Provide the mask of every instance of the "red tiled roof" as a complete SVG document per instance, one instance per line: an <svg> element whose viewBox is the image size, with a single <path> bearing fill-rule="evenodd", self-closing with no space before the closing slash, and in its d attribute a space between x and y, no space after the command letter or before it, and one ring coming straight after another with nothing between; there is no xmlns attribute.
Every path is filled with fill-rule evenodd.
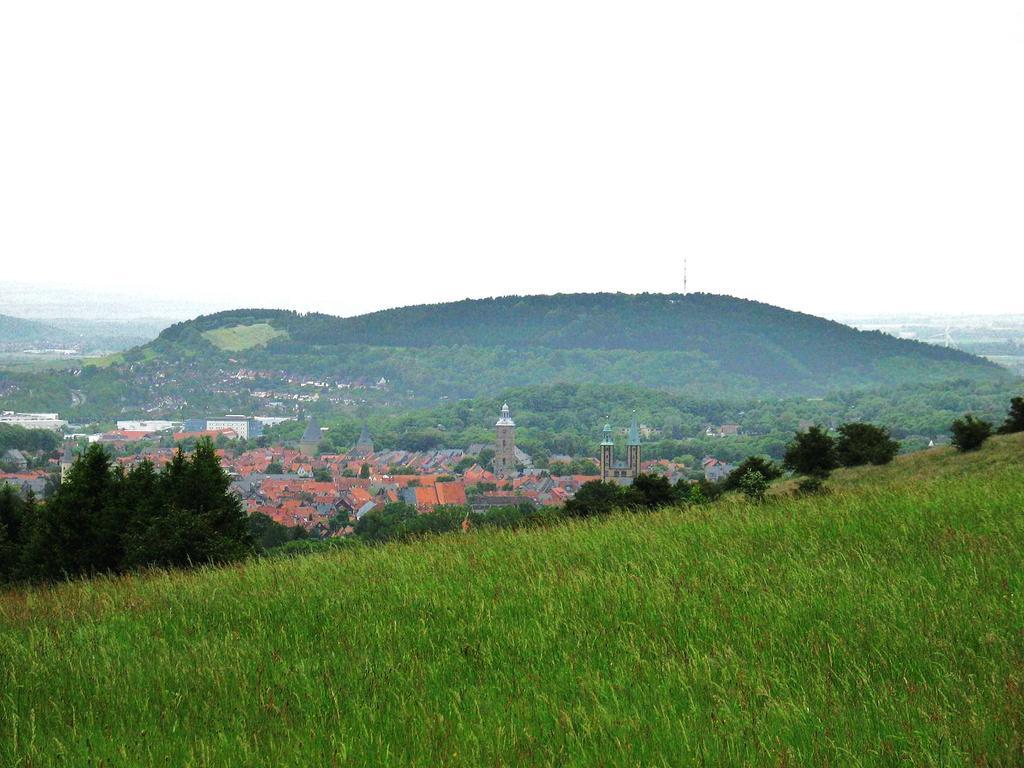
<svg viewBox="0 0 1024 768"><path fill-rule="evenodd" d="M465 505L467 502L467 498L464 484L459 482L445 482L436 484L436 495L440 504L459 505Z"/></svg>

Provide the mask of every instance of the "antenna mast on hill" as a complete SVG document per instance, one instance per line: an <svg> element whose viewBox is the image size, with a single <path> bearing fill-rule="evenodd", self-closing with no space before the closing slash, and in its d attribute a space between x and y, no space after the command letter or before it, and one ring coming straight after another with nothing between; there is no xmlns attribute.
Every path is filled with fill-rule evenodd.
<svg viewBox="0 0 1024 768"><path fill-rule="evenodd" d="M687 258L688 257L684 256L683 282L683 293L685 296L688 292L687 281Z"/></svg>

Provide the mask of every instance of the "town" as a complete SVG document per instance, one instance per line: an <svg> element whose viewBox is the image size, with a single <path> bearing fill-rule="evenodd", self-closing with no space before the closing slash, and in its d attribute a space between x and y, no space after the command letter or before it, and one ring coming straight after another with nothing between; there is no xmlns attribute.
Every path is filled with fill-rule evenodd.
<svg viewBox="0 0 1024 768"><path fill-rule="evenodd" d="M419 451L399 450L377 445L366 426L351 449L343 453L325 451L324 433L315 416L308 417L299 441L270 443L264 431L289 419L232 415L184 420L122 420L116 430L92 435L71 434L54 451L9 449L0 456L0 482L43 498L72 466L80 445L99 442L125 468L148 460L158 469L170 462L178 448L188 451L201 438L212 440L233 489L250 515L262 514L284 526L302 528L310 536L322 538L350 536L362 516L393 503L405 503L424 515L446 506L468 507L479 514L501 506L562 507L588 481L600 479L627 485L640 473L662 476L672 483L702 478L712 483L730 474L732 464L706 456L697 471L675 461L642 459L642 441L654 432L634 415L629 428L595 427L595 457L551 456L540 466L515 443L516 424L506 403L493 424L494 441L466 446ZM20 414L4 412L0 423L58 433L69 425L55 413ZM616 460L616 437L625 437L626 460ZM736 425L722 425L715 434L736 434Z"/></svg>

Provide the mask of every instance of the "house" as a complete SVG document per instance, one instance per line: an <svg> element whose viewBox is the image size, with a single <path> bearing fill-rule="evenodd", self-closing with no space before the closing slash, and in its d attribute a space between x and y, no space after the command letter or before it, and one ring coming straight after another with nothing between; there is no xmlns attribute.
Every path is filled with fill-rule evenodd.
<svg viewBox="0 0 1024 768"><path fill-rule="evenodd" d="M22 472L26 470L28 466L28 461L22 452L16 449L10 449L5 451L0 459L0 464L16 472Z"/></svg>
<svg viewBox="0 0 1024 768"><path fill-rule="evenodd" d="M710 437L719 437L738 436L741 429L739 425L733 424L723 424L718 426L710 425L705 429L705 436Z"/></svg>
<svg viewBox="0 0 1024 768"><path fill-rule="evenodd" d="M705 457L702 462L702 468L704 472L705 479L709 482L716 482L728 476L736 467L713 457Z"/></svg>
<svg viewBox="0 0 1024 768"><path fill-rule="evenodd" d="M463 475L466 484L471 485L482 483L492 483L496 482L495 475L484 469L479 464L475 464L466 470Z"/></svg>
<svg viewBox="0 0 1024 768"><path fill-rule="evenodd" d="M7 473L0 471L0 486L9 485L17 492L24 497L30 490L38 497L43 495L48 479L47 473L41 471L29 472Z"/></svg>

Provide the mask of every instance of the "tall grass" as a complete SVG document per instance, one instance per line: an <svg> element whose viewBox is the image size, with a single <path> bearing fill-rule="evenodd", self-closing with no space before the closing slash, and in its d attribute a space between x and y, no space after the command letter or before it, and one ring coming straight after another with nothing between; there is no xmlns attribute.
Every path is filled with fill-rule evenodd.
<svg viewBox="0 0 1024 768"><path fill-rule="evenodd" d="M937 765L1024 764L1024 443L1015 438L995 442L973 458L938 454L881 471L872 485L866 472L848 474L830 496L629 515L526 532L492 531L193 572L98 580L0 595L0 765L625 765Z"/></svg>

